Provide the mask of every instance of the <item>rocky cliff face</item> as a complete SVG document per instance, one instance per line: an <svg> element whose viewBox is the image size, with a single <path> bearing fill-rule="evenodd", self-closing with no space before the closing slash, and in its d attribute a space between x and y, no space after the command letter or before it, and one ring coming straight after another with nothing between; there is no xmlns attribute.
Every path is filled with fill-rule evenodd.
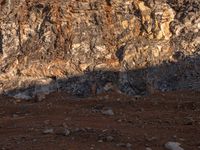
<svg viewBox="0 0 200 150"><path fill-rule="evenodd" d="M170 90L186 88L191 88L196 89L200 88L200 4L199 0L101 0L54 0L50 1L46 0L0 0L0 70L0 93L6 94L16 97L32 98L40 93L47 93L57 90L65 90L73 94L79 95L83 96L103 92L109 90L117 90L131 95L138 94L144 94L158 90Z"/></svg>

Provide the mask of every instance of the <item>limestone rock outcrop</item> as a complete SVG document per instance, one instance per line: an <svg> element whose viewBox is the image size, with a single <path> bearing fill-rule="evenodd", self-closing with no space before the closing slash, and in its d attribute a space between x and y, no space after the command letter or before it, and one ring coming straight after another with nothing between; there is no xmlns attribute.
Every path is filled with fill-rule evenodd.
<svg viewBox="0 0 200 150"><path fill-rule="evenodd" d="M37 0L0 0L0 93L10 95L16 97L31 98L36 96L40 93L47 93L58 90L65 90L70 93L82 96L99 93L109 90L115 90L132 95L139 94L146 94L160 90L162 91L189 88L196 89L200 89L200 4L199 0L101 0Z"/></svg>

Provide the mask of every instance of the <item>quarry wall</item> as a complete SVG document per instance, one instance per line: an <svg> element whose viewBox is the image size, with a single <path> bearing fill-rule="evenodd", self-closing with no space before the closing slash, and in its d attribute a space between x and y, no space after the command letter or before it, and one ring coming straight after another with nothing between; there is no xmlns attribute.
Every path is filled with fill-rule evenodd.
<svg viewBox="0 0 200 150"><path fill-rule="evenodd" d="M200 89L200 2L197 0L92 0L50 0L0 0L0 93L5 94L19 98L32 98L42 93L48 94L49 92L63 90L72 94L80 96L86 96L103 92L113 90L131 95L145 94L152 93L156 91L164 91L182 89Z"/></svg>

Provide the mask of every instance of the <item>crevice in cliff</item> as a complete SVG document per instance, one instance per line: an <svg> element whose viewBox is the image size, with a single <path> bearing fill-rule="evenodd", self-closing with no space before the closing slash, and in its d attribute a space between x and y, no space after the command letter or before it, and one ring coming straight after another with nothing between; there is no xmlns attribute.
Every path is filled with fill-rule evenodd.
<svg viewBox="0 0 200 150"><path fill-rule="evenodd" d="M3 35L1 29L0 30L0 54L3 54Z"/></svg>
<svg viewBox="0 0 200 150"><path fill-rule="evenodd" d="M111 6L112 4L112 0L106 0L107 5Z"/></svg>
<svg viewBox="0 0 200 150"><path fill-rule="evenodd" d="M22 54L23 53L22 48L22 44L21 31L21 24L19 23L21 23L19 19L18 21L18 28L17 32L19 43L19 50Z"/></svg>

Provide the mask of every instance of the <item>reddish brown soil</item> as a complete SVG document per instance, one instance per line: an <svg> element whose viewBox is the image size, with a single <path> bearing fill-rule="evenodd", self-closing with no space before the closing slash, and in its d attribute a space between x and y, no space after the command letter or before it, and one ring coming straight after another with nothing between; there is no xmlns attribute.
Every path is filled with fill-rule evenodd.
<svg viewBox="0 0 200 150"><path fill-rule="evenodd" d="M153 150L164 150L164 144L169 141L178 141L185 150L197 150L200 146L200 92L187 92L183 91L179 92L161 93L146 97L129 97L117 94L102 95L95 97L84 99L78 99L67 95L63 93L54 93L48 96L45 100L38 102L33 100L27 101L14 100L14 99L1 96L0 101L0 149L3 150L86 150L115 150L122 149L145 150L146 147L150 147ZM114 113L114 116L104 115L100 112L104 107L111 107ZM71 131L68 136L64 136L63 133L64 128ZM52 133L46 134L42 133L47 129L53 129Z"/></svg>

